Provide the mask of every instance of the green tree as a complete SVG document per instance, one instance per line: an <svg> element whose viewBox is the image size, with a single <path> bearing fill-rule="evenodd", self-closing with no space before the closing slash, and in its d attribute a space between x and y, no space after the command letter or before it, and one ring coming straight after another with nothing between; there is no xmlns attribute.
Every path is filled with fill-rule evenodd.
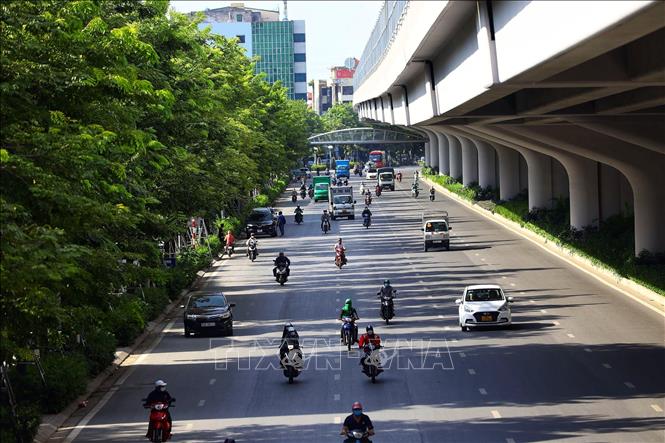
<svg viewBox="0 0 665 443"><path fill-rule="evenodd" d="M337 103L326 111L321 117L324 131L328 132L343 129L367 126L360 122L357 114L353 109L351 103Z"/></svg>

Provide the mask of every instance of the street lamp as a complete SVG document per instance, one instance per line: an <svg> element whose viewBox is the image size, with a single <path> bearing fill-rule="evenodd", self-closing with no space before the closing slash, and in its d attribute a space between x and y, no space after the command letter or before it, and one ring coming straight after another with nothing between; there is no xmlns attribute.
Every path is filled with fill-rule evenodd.
<svg viewBox="0 0 665 443"><path fill-rule="evenodd" d="M328 158L328 166L331 171L332 167L332 155L333 145L328 145L327 148L329 153Z"/></svg>

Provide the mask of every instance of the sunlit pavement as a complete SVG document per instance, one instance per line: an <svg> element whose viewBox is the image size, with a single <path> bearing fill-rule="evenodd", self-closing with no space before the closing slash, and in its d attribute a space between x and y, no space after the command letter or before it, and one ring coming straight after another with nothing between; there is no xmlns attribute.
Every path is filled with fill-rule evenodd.
<svg viewBox="0 0 665 443"><path fill-rule="evenodd" d="M71 426L77 441L141 441L147 426L147 413L140 405L157 377L166 380L178 406L173 411L175 441L222 441L229 436L240 442L342 442L339 431L353 401L360 400L376 426L375 442L531 442L535 441L658 442L665 441L665 378L661 372L665 358L665 324L662 316L642 306L528 242L441 195L431 204L424 191L417 200L410 197L411 171L405 169L404 180L395 192L385 191L371 206L374 216L371 229L364 229L359 211L355 221L337 220L326 237L319 230L319 215L326 204L305 201L305 224L298 226L293 223L293 204L285 198L278 203L288 218L285 237L260 238L258 260L252 264L240 252L205 276L205 290L221 290L236 304L234 337L184 337L180 315L167 329L162 341L148 354L135 360L123 383L107 394L96 414L88 413L85 427ZM466 284L499 283L514 299L512 328L460 332L455 301ZM360 372L358 351L347 352L339 343L338 312L345 298L352 297L360 315L360 330L371 322L385 343L386 369L374 384ZM285 321L293 321L303 341L307 367L291 386L277 367L277 341ZM453 229L450 251L435 249L423 253L420 226L421 210L447 209ZM380 320L376 292L386 277L398 291L396 318L387 326ZM272 277L272 260L281 249L292 259L291 279L281 288ZM349 264L340 271L334 265L333 244L340 234L347 245ZM359 179L351 180L357 193Z"/></svg>

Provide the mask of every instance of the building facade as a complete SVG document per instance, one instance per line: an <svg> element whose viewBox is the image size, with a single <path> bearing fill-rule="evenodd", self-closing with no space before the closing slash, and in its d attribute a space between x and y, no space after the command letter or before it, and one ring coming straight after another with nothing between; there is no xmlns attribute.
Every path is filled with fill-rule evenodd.
<svg viewBox="0 0 665 443"><path fill-rule="evenodd" d="M313 98L312 108L317 114L321 115L326 112L329 108L338 103L352 103L353 99L353 78L355 73L355 69L359 62L357 58L347 58L343 66L337 66L330 68L331 75L329 80L320 80L314 81L312 94Z"/></svg>
<svg viewBox="0 0 665 443"><path fill-rule="evenodd" d="M255 69L257 73L265 73L267 81L271 83L279 81L287 90L288 97L292 99L307 100L306 55L306 43L305 22L301 20L279 20L279 11L246 8L243 3L232 3L230 6L202 11L205 17L200 27L210 27L212 32L230 38L236 38L239 45L243 47L249 57L255 57L257 61Z"/></svg>

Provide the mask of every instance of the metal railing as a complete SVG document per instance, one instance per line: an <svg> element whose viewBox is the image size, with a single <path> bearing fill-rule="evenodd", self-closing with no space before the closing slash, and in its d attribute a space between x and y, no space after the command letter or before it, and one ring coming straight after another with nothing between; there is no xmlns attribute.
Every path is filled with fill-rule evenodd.
<svg viewBox="0 0 665 443"><path fill-rule="evenodd" d="M409 0L386 0L381 9L376 23L361 56L359 64L356 69L353 81L355 92L359 87L364 81L374 70L381 61L390 47L409 4Z"/></svg>

